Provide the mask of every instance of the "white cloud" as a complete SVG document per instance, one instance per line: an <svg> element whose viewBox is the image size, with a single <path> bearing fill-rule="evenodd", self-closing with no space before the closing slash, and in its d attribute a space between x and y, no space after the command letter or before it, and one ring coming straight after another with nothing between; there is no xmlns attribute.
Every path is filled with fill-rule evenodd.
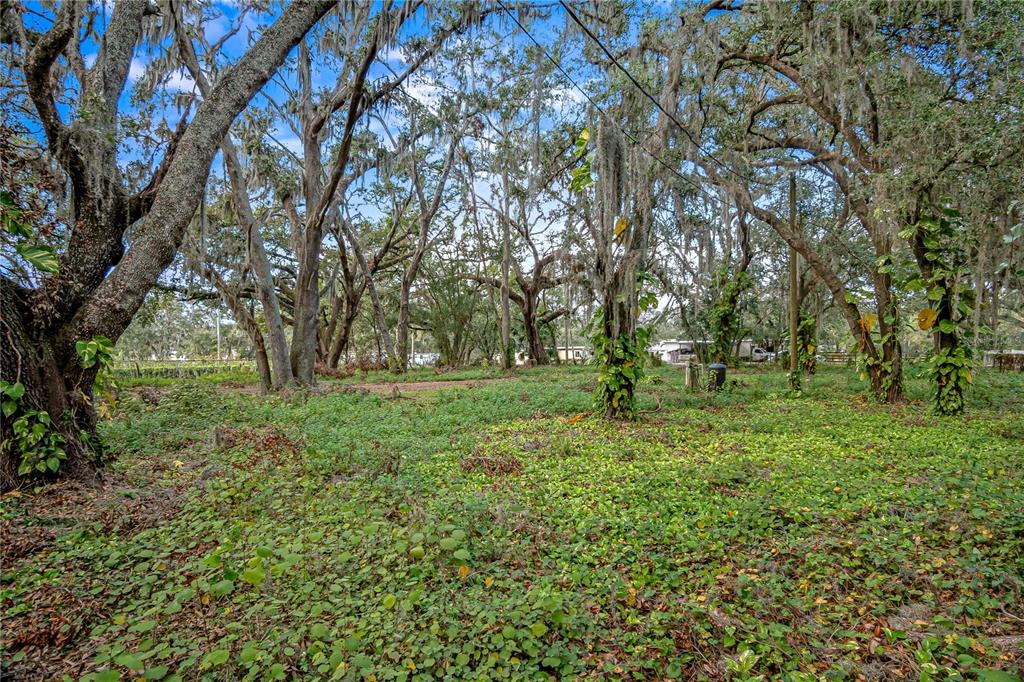
<svg viewBox="0 0 1024 682"><path fill-rule="evenodd" d="M146 63L138 57L134 57L130 64L128 76L129 81L134 82L140 79L144 75L146 68Z"/></svg>
<svg viewBox="0 0 1024 682"><path fill-rule="evenodd" d="M407 93L422 104L428 106L433 106L437 104L442 93L441 88L432 84L423 82L416 82L409 85L406 89Z"/></svg>
<svg viewBox="0 0 1024 682"><path fill-rule="evenodd" d="M214 43L228 32L232 26L231 22L222 14L215 19L206 23L203 27L204 37L208 43Z"/></svg>
<svg viewBox="0 0 1024 682"><path fill-rule="evenodd" d="M195 82L184 67L182 67L170 73L167 79L166 86L167 90L174 92L192 92L195 88ZM145 73L148 64L139 57L134 57L131 62L129 67L128 80L133 83L141 79Z"/></svg>
<svg viewBox="0 0 1024 682"><path fill-rule="evenodd" d="M558 103L563 105L574 104L580 104L586 101L584 94L574 87L569 86L565 87L553 88L550 92L553 99Z"/></svg>
<svg viewBox="0 0 1024 682"><path fill-rule="evenodd" d="M394 62L399 63L406 63L405 57L403 55L402 51L398 48L390 48L382 53L383 60L390 63Z"/></svg>
<svg viewBox="0 0 1024 682"><path fill-rule="evenodd" d="M183 67L170 74L166 86L168 90L179 92L186 91L190 92L194 90L196 86L195 82Z"/></svg>

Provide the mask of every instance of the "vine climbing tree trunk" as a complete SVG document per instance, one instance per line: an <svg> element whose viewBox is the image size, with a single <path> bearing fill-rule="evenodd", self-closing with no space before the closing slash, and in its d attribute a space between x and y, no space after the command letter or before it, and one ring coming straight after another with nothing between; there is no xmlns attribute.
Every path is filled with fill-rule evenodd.
<svg viewBox="0 0 1024 682"><path fill-rule="evenodd" d="M736 311L741 295L753 285L753 281L747 271L752 261L753 255L749 238L749 228L746 212L741 211L738 219L740 236L741 258L734 272L730 274L724 266L718 278L721 283L719 300L709 311L710 325L712 336L711 359L715 362L730 364L734 359L733 346L739 332L739 322Z"/></svg>

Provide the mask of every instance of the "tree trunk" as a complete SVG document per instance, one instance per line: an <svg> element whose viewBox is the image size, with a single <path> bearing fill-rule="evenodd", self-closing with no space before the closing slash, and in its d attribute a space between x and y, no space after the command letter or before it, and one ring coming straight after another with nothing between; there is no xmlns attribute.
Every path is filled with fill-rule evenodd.
<svg viewBox="0 0 1024 682"><path fill-rule="evenodd" d="M548 359L540 331L537 313L538 299L537 301L538 292L531 290L524 290L522 311L529 358L536 365L548 365Z"/></svg>
<svg viewBox="0 0 1024 682"><path fill-rule="evenodd" d="M263 335L258 326L249 335L254 346L264 391L272 386L278 388L289 385L293 379L279 302L270 264L259 227L254 216L241 163L231 137L228 133L222 142L221 147L228 173L233 207L240 228L245 230L249 262L257 280L257 285L267 327L273 361L272 382L268 373L266 381L262 381L264 370L269 368ZM205 98L210 96L211 86L200 66L191 41L187 36L183 27L176 27L175 32L180 52L186 67ZM245 310L248 319L247 326L256 324Z"/></svg>
<svg viewBox="0 0 1024 682"><path fill-rule="evenodd" d="M99 474L99 453L92 450L81 434L94 434L97 418L93 403L93 382L97 369L86 370L80 367L73 347L69 348L59 337L47 334L33 313L30 293L0 276L0 326L3 330L0 345L0 378L12 384L20 382L26 390L18 402L19 410L9 417L0 418L0 441L7 442L13 438L12 423L28 409L45 411L52 422L52 427L63 439L66 458L55 475L94 480ZM19 486L17 470L23 454L13 448L0 459L0 492Z"/></svg>
<svg viewBox="0 0 1024 682"><path fill-rule="evenodd" d="M271 267L260 230L253 215L245 182L235 148L229 138L222 145L228 170L236 213L246 231L250 265L255 276L261 304L263 308L272 365L273 387L282 388L294 382L288 347L279 301Z"/></svg>
<svg viewBox="0 0 1024 682"><path fill-rule="evenodd" d="M503 167L502 180L503 185L501 218L502 242L500 296L502 359L502 367L507 370L511 369L514 363L514 351L511 346L511 319L509 281L510 275L511 257L509 203L509 188L508 169Z"/></svg>
<svg viewBox="0 0 1024 682"><path fill-rule="evenodd" d="M67 459L60 467L59 474L84 475L97 469L89 443L94 443L96 417L92 384L98 368L81 369L74 344L102 336L115 342L128 326L159 276L172 262L202 196L212 161L236 116L267 81L306 32L337 3L333 0L313 0L289 5L205 97L187 126L181 126L150 186L134 196L128 194L116 163L117 136L113 131L117 110L138 37L143 7L142 3L116 3L92 73L101 81L96 89L88 78L89 122L84 125L84 107L71 125L64 124L53 103L51 70L79 27L79 3L62 3L54 27L36 42L26 59L26 81L52 156L59 162L75 187L76 217L66 251L59 256L60 275L46 278L42 287L30 293L5 279L0 280L6 338L2 344L0 374L6 381L20 381L27 390L19 402L22 410L46 410L63 438ZM13 446L0 459L2 472L15 471L22 454ZM122 235L130 226L134 237L126 252ZM0 486L9 487L15 480L5 473Z"/></svg>
<svg viewBox="0 0 1024 682"><path fill-rule="evenodd" d="M261 392L265 393L272 388L273 382L263 334L256 320L245 306L243 301L237 294L223 279L215 269L208 265L202 265L201 274L218 292L222 300L231 312L233 317L249 338L253 347L260 379Z"/></svg>
<svg viewBox="0 0 1024 682"><path fill-rule="evenodd" d="M359 287L358 291L354 290L350 294L347 290L344 299L344 312L338 332L333 340L328 359L328 367L337 369L342 353L347 352L352 328L358 313L359 302L362 296L363 287Z"/></svg>
<svg viewBox="0 0 1024 682"><path fill-rule="evenodd" d="M818 277L828 288L848 325L850 330L858 345L858 351L863 355L872 393L881 403L897 402L902 399L902 359L900 346L895 334L888 340L883 339L881 357L871 335L871 330L864 321L854 299L848 297L846 286L821 255L800 235L791 230L787 222L755 203L746 191L738 191L737 196L748 212L770 225L781 238L804 258ZM701 164L707 173L721 184L721 179L715 168L708 164Z"/></svg>
<svg viewBox="0 0 1024 682"><path fill-rule="evenodd" d="M352 248L356 260L363 272L365 284L370 296L376 319L377 327L381 337L388 360L388 364L394 368L397 364L398 360L384 311L378 296L373 279L373 271L366 260L361 247L350 225L342 219L341 227Z"/></svg>
<svg viewBox="0 0 1024 682"><path fill-rule="evenodd" d="M394 372L398 373L407 371L409 362L409 338L411 282L407 275L403 280L401 285L397 329L397 356L392 368Z"/></svg>

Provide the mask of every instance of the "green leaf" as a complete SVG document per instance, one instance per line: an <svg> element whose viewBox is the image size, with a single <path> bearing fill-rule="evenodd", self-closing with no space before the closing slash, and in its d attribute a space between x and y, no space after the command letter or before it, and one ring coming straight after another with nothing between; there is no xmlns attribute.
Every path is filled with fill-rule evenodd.
<svg viewBox="0 0 1024 682"><path fill-rule="evenodd" d="M91 678L95 682L118 682L121 678L121 674L119 671L112 669L108 669L97 673Z"/></svg>
<svg viewBox="0 0 1024 682"><path fill-rule="evenodd" d="M8 386L5 392L9 397L15 401L18 401L25 394L25 387L21 382L17 382Z"/></svg>
<svg viewBox="0 0 1024 682"><path fill-rule="evenodd" d="M310 634L313 638L318 639L324 639L328 633L328 629L325 625L320 623L316 623L310 627Z"/></svg>
<svg viewBox="0 0 1024 682"><path fill-rule="evenodd" d="M382 599L382 604L385 609L390 609L395 606L396 601L396 597L392 594L388 594Z"/></svg>
<svg viewBox="0 0 1024 682"><path fill-rule="evenodd" d="M259 567L254 567L243 570L242 579L246 582L254 586L259 586L263 581L265 577L265 572L263 568Z"/></svg>
<svg viewBox="0 0 1024 682"><path fill-rule="evenodd" d="M534 636L539 638L548 632L548 627L543 623L538 622L530 626L530 630Z"/></svg>
<svg viewBox="0 0 1024 682"><path fill-rule="evenodd" d="M444 538L439 541L440 548L446 551L454 551L458 546L458 541L453 538L449 537L448 538Z"/></svg>
<svg viewBox="0 0 1024 682"><path fill-rule="evenodd" d="M154 629L157 624L157 620L145 620L147 621L142 621L130 627L128 631L140 633L145 633Z"/></svg>
<svg viewBox="0 0 1024 682"><path fill-rule="evenodd" d="M161 680L166 676L169 669L167 665L160 665L147 670L145 674L145 680Z"/></svg>
<svg viewBox="0 0 1024 682"><path fill-rule="evenodd" d="M470 552L465 549L459 549L453 553L453 557L457 560L461 562L467 562L470 560L471 556Z"/></svg>
<svg viewBox="0 0 1024 682"><path fill-rule="evenodd" d="M126 667L135 672L141 672L144 670L144 666L140 659L133 654L125 653L115 658L115 662L120 665Z"/></svg>
<svg viewBox="0 0 1024 682"><path fill-rule="evenodd" d="M17 252L36 269L46 273L55 274L58 272L58 264L55 253L52 248L41 246L22 243L15 246Z"/></svg>
<svg viewBox="0 0 1024 682"><path fill-rule="evenodd" d="M202 667L212 667L222 665L227 662L230 654L229 650L225 649L220 649L209 652L204 658L202 663Z"/></svg>
<svg viewBox="0 0 1024 682"><path fill-rule="evenodd" d="M214 584L211 588L211 594L217 597L223 596L231 593L234 589L235 585L233 581L225 579Z"/></svg>
<svg viewBox="0 0 1024 682"><path fill-rule="evenodd" d="M977 672L977 679L981 682L1021 682L1021 678L1017 675L1009 671L994 669L979 669Z"/></svg>

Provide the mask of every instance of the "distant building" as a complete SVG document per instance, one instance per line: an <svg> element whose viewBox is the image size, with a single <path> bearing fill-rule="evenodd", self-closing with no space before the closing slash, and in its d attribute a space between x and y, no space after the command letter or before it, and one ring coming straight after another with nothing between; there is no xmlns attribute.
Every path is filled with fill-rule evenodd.
<svg viewBox="0 0 1024 682"><path fill-rule="evenodd" d="M650 346L649 352L658 357L664 362L670 364L687 364L697 358L699 354L705 355L711 344L705 340L667 339L655 343ZM750 339L742 339L735 348L739 359L754 362L760 362L770 359L771 354L762 348Z"/></svg>
<svg viewBox="0 0 1024 682"><path fill-rule="evenodd" d="M590 348L586 346L560 346L556 348L558 360L563 363L584 364L592 359L592 353Z"/></svg>
<svg viewBox="0 0 1024 682"><path fill-rule="evenodd" d="M655 343L649 347L649 352L658 357L664 362L671 364L686 364L697 357L698 351L709 346L709 341L667 339Z"/></svg>

